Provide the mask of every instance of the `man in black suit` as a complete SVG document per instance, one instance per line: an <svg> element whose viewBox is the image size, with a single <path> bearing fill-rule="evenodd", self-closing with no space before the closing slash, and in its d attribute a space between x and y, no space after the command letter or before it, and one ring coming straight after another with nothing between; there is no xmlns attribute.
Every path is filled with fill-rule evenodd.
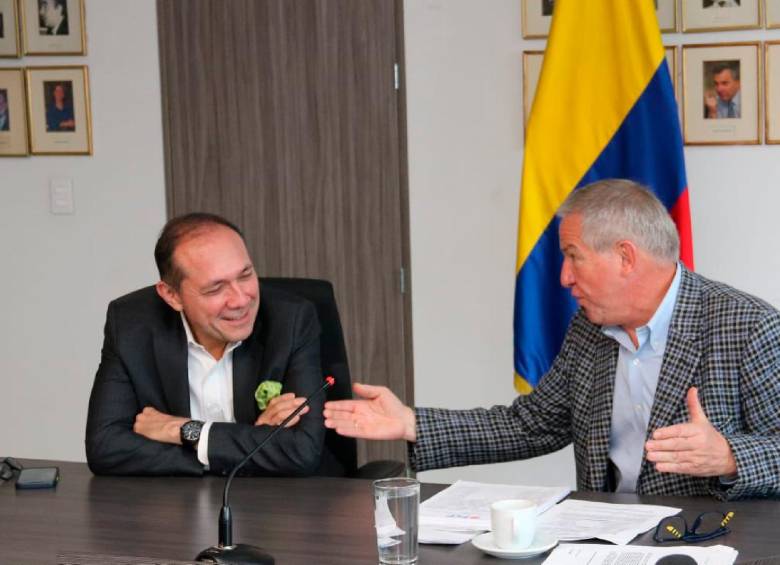
<svg viewBox="0 0 780 565"><path fill-rule="evenodd" d="M86 434L86 450L89 467L95 474L200 475L206 472L226 474L277 425L323 383L320 366L319 325L313 304L290 294L261 288L240 230L224 218L208 214L191 214L170 220L163 229L154 252L161 280L154 286L146 287L109 303L103 349L90 400ZM247 473L257 475L284 475L337 474L333 457L324 449L323 394L318 397L245 466ZM261 413L254 396L257 386L266 380L282 383L282 392Z"/></svg>
<svg viewBox="0 0 780 565"><path fill-rule="evenodd" d="M66 0L39 0L39 35L69 35L68 14Z"/></svg>

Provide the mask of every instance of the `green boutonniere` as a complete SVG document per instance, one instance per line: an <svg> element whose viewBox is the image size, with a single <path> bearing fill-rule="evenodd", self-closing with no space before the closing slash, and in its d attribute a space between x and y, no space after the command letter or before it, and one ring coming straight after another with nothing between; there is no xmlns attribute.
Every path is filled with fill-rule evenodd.
<svg viewBox="0 0 780 565"><path fill-rule="evenodd" d="M281 382L270 380L266 380L261 382L256 389L254 396L257 402L258 407L262 412L266 409L270 401L281 394L282 386Z"/></svg>

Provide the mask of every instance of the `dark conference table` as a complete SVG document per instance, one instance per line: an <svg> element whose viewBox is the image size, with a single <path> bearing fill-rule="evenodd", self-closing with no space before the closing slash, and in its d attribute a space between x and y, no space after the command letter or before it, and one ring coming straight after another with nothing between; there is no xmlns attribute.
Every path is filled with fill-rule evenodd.
<svg viewBox="0 0 780 565"><path fill-rule="evenodd" d="M221 477L188 478L94 477L83 463L52 462L21 460L25 466L59 465L62 479L55 490L16 490L12 480L0 485L0 564L50 563L130 563L129 559L112 561L106 556L131 556L153 558L139 563L164 563L191 560L201 550L217 541L216 527L224 481ZM377 563L371 481L352 479L322 478L295 479L275 478L238 478L231 487L231 505L234 515L234 541L258 545L273 554L279 565L344 565ZM762 500L721 503L705 498L643 497L602 493L572 493L573 498L625 503L640 502L678 506L691 518L703 510L735 510L731 533L708 543L731 545L740 551L737 563L780 563L780 501ZM468 543L458 546L420 545L420 565L497 564L505 562L485 555ZM427 498L446 486L423 484L422 497ZM645 545L654 544L650 532L633 541ZM525 564L541 563L546 556L518 561Z"/></svg>

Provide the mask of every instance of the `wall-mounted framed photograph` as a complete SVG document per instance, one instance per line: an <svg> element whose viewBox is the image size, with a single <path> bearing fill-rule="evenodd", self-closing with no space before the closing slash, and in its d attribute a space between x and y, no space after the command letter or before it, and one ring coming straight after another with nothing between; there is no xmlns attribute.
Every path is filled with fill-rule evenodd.
<svg viewBox="0 0 780 565"><path fill-rule="evenodd" d="M655 0L656 10L659 26L661 32L677 32L677 15L676 0Z"/></svg>
<svg viewBox="0 0 780 565"><path fill-rule="evenodd" d="M20 6L23 35L23 50L25 55L82 55L86 53L86 33L84 0L20 0Z"/></svg>
<svg viewBox="0 0 780 565"><path fill-rule="evenodd" d="M17 0L0 0L0 57L20 57L20 45L18 27L17 4Z"/></svg>
<svg viewBox="0 0 780 565"><path fill-rule="evenodd" d="M753 29L761 27L761 3L757 0L683 0L681 4L682 8L682 26L683 32L700 32L726 30Z"/></svg>
<svg viewBox="0 0 780 565"><path fill-rule="evenodd" d="M527 127L528 122L540 75L544 56L544 51L523 51L523 107L524 127Z"/></svg>
<svg viewBox="0 0 780 565"><path fill-rule="evenodd" d="M548 36L554 7L554 0L522 0L522 34L524 39L537 38L543 38Z"/></svg>
<svg viewBox="0 0 780 565"><path fill-rule="evenodd" d="M683 46L683 127L685 143L691 145L753 144L760 143L759 121L760 89L760 62L758 41L743 43L688 45Z"/></svg>
<svg viewBox="0 0 780 565"><path fill-rule="evenodd" d="M63 66L61 67L32 67L26 69L27 101L30 135L30 150L32 154L65 155L84 155L92 153L91 124L88 76L87 66Z"/></svg>
<svg viewBox="0 0 780 565"><path fill-rule="evenodd" d="M27 116L25 105L25 96L23 70L19 68L0 68L0 156L23 156L28 154Z"/></svg>
<svg viewBox="0 0 780 565"><path fill-rule="evenodd" d="M764 12L765 16L766 26L768 28L780 28L780 3L776 0L765 0Z"/></svg>
<svg viewBox="0 0 780 565"><path fill-rule="evenodd" d="M767 144L780 144L780 41L765 42L765 138Z"/></svg>
<svg viewBox="0 0 780 565"><path fill-rule="evenodd" d="M666 60L672 81L675 97L675 98L679 100L678 79L679 72L677 63L678 57L677 53L679 49L675 46L664 46Z"/></svg>

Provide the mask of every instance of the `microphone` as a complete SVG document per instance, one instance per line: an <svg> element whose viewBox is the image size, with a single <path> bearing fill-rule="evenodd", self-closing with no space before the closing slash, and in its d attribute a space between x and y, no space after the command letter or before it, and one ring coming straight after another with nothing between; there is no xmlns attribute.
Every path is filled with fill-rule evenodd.
<svg viewBox="0 0 780 565"><path fill-rule="evenodd" d="M324 384L314 392L298 407L266 436L249 454L233 468L226 481L223 494L223 503L220 513L218 527L218 545L207 548L198 554L196 561L229 565L242 565L247 564L274 565L275 561L273 557L258 547L244 544L233 544L232 537L232 516L229 504L229 492L232 481L237 473L255 454L296 416L305 407L309 405L313 398L335 384L335 379L331 376L326 376Z"/></svg>

